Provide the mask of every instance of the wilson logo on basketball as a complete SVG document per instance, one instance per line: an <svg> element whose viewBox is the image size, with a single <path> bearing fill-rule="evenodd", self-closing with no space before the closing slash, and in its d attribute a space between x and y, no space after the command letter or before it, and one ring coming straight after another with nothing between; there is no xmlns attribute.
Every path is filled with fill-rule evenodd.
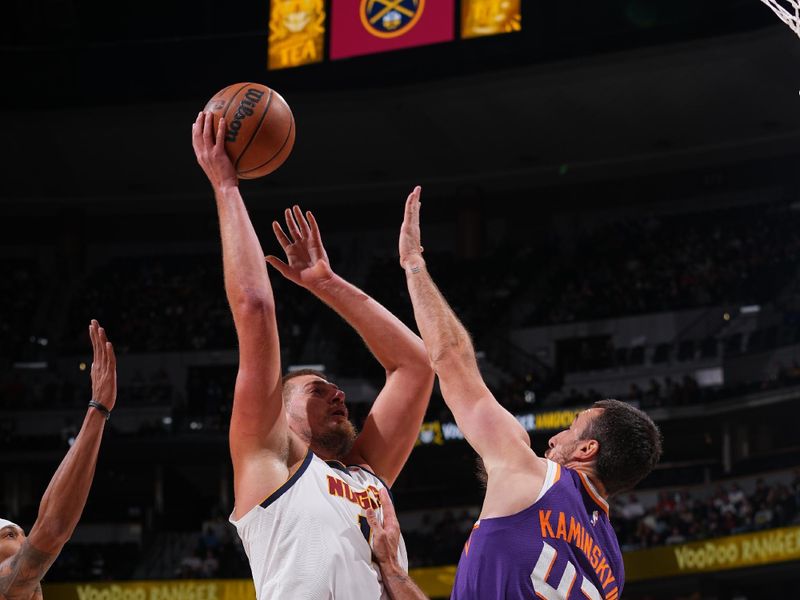
<svg viewBox="0 0 800 600"><path fill-rule="evenodd" d="M244 119L254 114L254 109L263 96L264 92L254 88L249 88L239 105L227 130L225 138L226 142L235 142Z"/></svg>

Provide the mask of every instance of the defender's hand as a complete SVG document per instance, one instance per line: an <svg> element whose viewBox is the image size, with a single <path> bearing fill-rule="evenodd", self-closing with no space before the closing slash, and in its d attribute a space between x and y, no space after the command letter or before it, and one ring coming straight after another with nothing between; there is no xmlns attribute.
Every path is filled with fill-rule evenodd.
<svg viewBox="0 0 800 600"><path fill-rule="evenodd" d="M400 264L405 269L409 261L413 262L424 263L422 256L423 248L421 245L421 238L419 217L421 205L420 197L421 193L421 186L416 186L407 199L405 207L404 220L400 230L399 247Z"/></svg>
<svg viewBox="0 0 800 600"><path fill-rule="evenodd" d="M235 169L225 150L225 128L226 124L224 118L219 119L216 135L213 130L213 117L211 113L200 112L192 127L192 143L198 162L202 168L215 190L222 190L226 188L238 186L238 177Z"/></svg>
<svg viewBox="0 0 800 600"><path fill-rule="evenodd" d="M96 320L92 320L89 328L89 332L93 348L93 361L91 367L92 399L106 407L110 412L114 407L117 395L117 384L116 361L113 345L108 341L105 331Z"/></svg>
<svg viewBox="0 0 800 600"><path fill-rule="evenodd" d="M401 531L390 497L386 489L382 488L379 493L380 500L383 510L383 522L381 524L374 509L367 509L366 516L372 532L372 549L375 560L379 565L389 565L397 561L397 555Z"/></svg>
<svg viewBox="0 0 800 600"><path fill-rule="evenodd" d="M286 254L287 263L272 255L266 257L266 261L286 278L303 287L310 289L326 282L333 276L328 257L322 243L318 225L312 213L307 210L304 216L299 206L295 205L292 209L285 209L285 218L289 236L284 231L277 221L273 221L273 230L278 241Z"/></svg>

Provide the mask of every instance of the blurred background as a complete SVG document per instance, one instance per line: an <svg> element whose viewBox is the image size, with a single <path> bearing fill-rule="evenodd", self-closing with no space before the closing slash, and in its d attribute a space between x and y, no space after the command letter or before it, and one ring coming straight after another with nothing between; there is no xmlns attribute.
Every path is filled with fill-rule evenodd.
<svg viewBox="0 0 800 600"><path fill-rule="evenodd" d="M536 452L580 410L599 398L614 397L644 408L662 428L666 446L662 463L634 492L614 499L612 516L626 559L626 598L643 600L796 598L800 578L800 207L800 41L758 0L443 1L429 37L405 47L363 48L331 27L350 1L144 1L120 6L91 0L8 0L0 45L6 89L0 171L0 514L30 528L42 493L80 425L89 396L89 318L100 319L118 351L120 392L82 523L47 577L50 600L202 600L248 598L249 569L228 517L232 508L232 477L226 437L236 365L235 333L224 295L216 215L211 191L190 150L190 126L215 91L237 81L259 81L279 90L294 110L298 137L293 154L279 172L241 187L266 253L280 252L269 224L294 202L316 213L333 268L414 326L396 247L404 199L414 184L423 185L423 238L430 271L474 337L483 374L497 397L528 428ZM448 597L452 574L483 497L473 454L435 390L417 448L393 489L414 575L432 597ZM366 415L384 374L354 333L328 308L272 271L284 366L321 365L345 391L356 423Z"/></svg>

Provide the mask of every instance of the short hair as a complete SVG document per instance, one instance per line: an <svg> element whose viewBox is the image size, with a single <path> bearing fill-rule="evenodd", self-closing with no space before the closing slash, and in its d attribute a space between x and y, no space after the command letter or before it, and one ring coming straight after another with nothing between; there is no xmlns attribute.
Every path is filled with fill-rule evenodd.
<svg viewBox="0 0 800 600"><path fill-rule="evenodd" d="M327 380L327 377L325 373L311 368L303 368L285 374L282 378L282 396L285 403L289 396L289 392L292 387L291 380L292 380L298 377L309 375L314 375Z"/></svg>
<svg viewBox="0 0 800 600"><path fill-rule="evenodd" d="M609 496L631 489L652 471L662 455L662 436L659 429L650 417L641 410L618 400L609 399L595 402L592 407L602 409L601 413L594 418L582 434L581 439L594 439L600 444L595 468L597 475Z"/></svg>

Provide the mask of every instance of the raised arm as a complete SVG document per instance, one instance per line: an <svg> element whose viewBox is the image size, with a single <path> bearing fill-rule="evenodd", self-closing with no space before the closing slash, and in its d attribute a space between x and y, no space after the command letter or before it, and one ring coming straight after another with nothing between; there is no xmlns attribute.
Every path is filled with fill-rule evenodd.
<svg viewBox="0 0 800 600"><path fill-rule="evenodd" d="M318 224L310 211L304 215L298 206L285 212L288 236L277 222L273 223L275 234L287 257L288 264L273 256L267 257L267 261L287 278L308 290L338 313L362 337L369 349L386 371L386 383L376 400L348 459L352 463L367 464L391 486L404 465L416 441L432 389L433 375L422 340L384 307L362 291L333 272L322 242Z"/></svg>
<svg viewBox="0 0 800 600"><path fill-rule="evenodd" d="M481 457L490 476L494 467L515 465L519 462L528 463L532 455L528 434L517 420L499 404L485 384L479 371L471 338L465 328L456 316L431 278L422 255L419 220L421 189L417 186L407 199L399 246L401 265L404 269L416 320L432 364L439 378L442 394L465 438Z"/></svg>
<svg viewBox="0 0 800 600"><path fill-rule="evenodd" d="M234 474L234 490L237 516L241 517L264 498L273 484L284 481L288 474L287 457L289 437L282 399L279 343L272 290L264 262L262 250L239 191L237 175L224 149L225 120L221 118L215 134L211 115L200 113L193 127L193 146L199 163L211 182L215 195L221 234L225 288L237 333L239 348L239 368L236 381L229 437Z"/></svg>
<svg viewBox="0 0 800 600"><path fill-rule="evenodd" d="M42 498L37 518L29 534L18 551L0 565L0 595L8 600L29 600L33 594L41 595L39 586L41 580L73 533L83 511L94 476L98 453L106 420L106 412L113 410L116 399L116 361L113 348L104 331L94 319L89 328L93 349L93 360L91 369L92 389L92 401L99 404L101 408L89 407L80 432L55 473Z"/></svg>

